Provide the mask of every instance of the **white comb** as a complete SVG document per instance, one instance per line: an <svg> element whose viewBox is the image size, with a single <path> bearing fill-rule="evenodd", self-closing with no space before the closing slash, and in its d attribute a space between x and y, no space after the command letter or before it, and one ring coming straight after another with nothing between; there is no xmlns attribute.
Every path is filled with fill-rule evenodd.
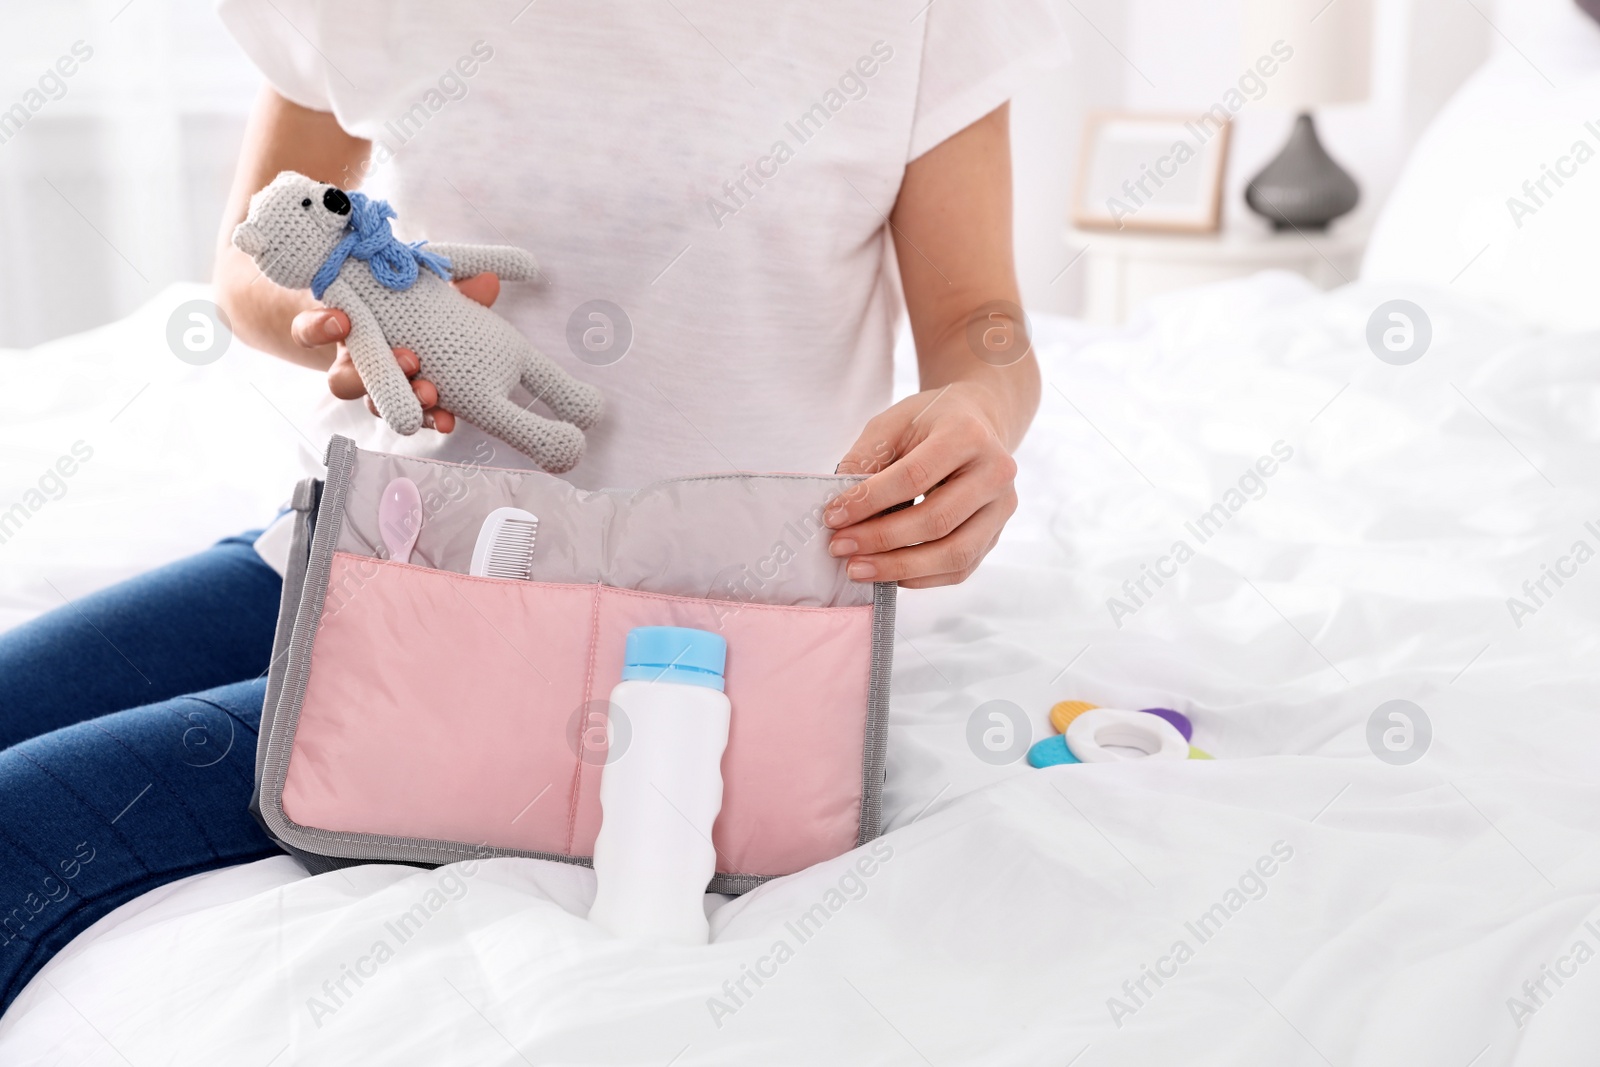
<svg viewBox="0 0 1600 1067"><path fill-rule="evenodd" d="M482 525L475 546L469 571L474 576L527 581L532 581L532 560L538 521L536 516L522 509L503 506L491 512Z"/></svg>

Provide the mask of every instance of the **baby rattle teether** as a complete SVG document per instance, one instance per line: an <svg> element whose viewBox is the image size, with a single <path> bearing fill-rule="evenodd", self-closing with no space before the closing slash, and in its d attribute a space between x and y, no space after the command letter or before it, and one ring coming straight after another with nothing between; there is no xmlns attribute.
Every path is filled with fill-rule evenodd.
<svg viewBox="0 0 1600 1067"><path fill-rule="evenodd" d="M1125 755L1112 749L1130 749L1141 753L1143 758L1166 760L1187 759L1189 745L1173 724L1156 715L1105 708L1095 708L1074 718L1065 735L1066 744L1079 761L1085 763L1111 762L1142 757Z"/></svg>
<svg viewBox="0 0 1600 1067"><path fill-rule="evenodd" d="M1208 760L1214 758L1192 745L1193 725L1185 714L1166 708L1145 708L1136 712L1102 708L1086 701L1069 700L1056 703L1050 711L1050 723L1059 732L1032 745L1027 754L1029 765L1038 768L1067 764L1155 758L1166 760L1186 758ZM1111 749L1131 749L1144 755L1130 755Z"/></svg>

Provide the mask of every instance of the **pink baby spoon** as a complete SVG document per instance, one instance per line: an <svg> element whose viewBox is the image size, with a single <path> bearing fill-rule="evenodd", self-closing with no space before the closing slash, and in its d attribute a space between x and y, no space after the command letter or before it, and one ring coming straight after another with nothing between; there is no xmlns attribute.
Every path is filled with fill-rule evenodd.
<svg viewBox="0 0 1600 1067"><path fill-rule="evenodd" d="M393 480L383 490L378 511L380 532L391 561L407 563L417 540L423 517L420 493L415 483L408 478L401 477Z"/></svg>

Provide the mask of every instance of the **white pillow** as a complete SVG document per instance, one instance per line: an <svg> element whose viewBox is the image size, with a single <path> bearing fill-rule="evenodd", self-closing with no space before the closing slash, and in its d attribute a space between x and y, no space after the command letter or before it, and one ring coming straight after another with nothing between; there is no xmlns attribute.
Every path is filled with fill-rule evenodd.
<svg viewBox="0 0 1600 1067"><path fill-rule="evenodd" d="M1432 283L1480 299L1543 329L1562 332L1600 329L1600 29L1568 0L1525 0L1496 53L1454 96L1424 134L1376 222L1362 269L1363 280Z"/></svg>

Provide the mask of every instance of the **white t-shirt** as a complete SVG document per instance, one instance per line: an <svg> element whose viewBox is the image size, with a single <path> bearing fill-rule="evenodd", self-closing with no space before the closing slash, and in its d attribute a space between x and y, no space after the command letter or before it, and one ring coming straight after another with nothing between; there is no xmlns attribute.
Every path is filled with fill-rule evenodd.
<svg viewBox="0 0 1600 1067"><path fill-rule="evenodd" d="M540 350L605 393L607 408L570 480L581 487L634 486L664 477L727 469L831 472L866 422L889 401L893 331L901 310L886 223L907 163L1007 100L1031 70L1064 55L1062 32L1046 0L672 0L398 3L379 0L220 0L220 16L277 91L297 104L333 113L344 130L375 142L371 168L343 182L392 201L401 237L522 245L540 260L545 284L506 283L497 306ZM530 466L526 458L462 422L448 437L429 430L400 439L356 402L336 402L310 374L305 388L323 394L302 430L319 443L338 431L369 447L500 466Z"/></svg>

